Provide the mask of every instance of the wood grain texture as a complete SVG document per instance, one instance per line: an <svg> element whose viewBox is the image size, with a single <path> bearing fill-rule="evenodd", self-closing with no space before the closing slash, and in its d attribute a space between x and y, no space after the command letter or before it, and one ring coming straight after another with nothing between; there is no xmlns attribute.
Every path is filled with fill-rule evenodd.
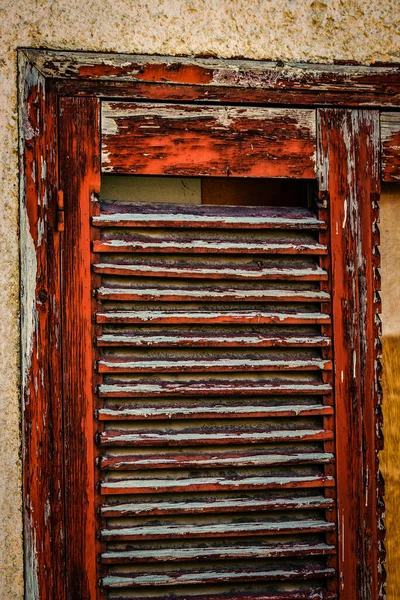
<svg viewBox="0 0 400 600"><path fill-rule="evenodd" d="M64 509L63 505L62 396L62 380L60 356L60 281L59 277L60 237L55 231L57 199L57 98L53 85L45 80L32 64L23 60L20 64L20 102L22 109L20 116L20 164L21 170L20 203L21 269L21 333L22 340L21 365L22 425L25 586L26 597L35 600L65 599Z"/></svg>
<svg viewBox="0 0 400 600"><path fill-rule="evenodd" d="M400 182L400 114L393 112L383 112L380 119L381 133L382 170L382 179L386 182Z"/></svg>
<svg viewBox="0 0 400 600"><path fill-rule="evenodd" d="M60 159L61 185L64 192L65 210L65 228L63 241L64 257L62 268L62 279L64 300L63 313L63 382L65 398L64 416L65 438L65 481L67 501L65 505L67 533L66 561L68 600L94 600L99 597L97 582L97 554L99 550L96 540L95 501L93 406L93 351L91 275L90 271L91 253L90 222L91 210L90 201L91 193L99 191L100 184L99 137L99 125L100 105L97 99L63 98L60 103Z"/></svg>
<svg viewBox="0 0 400 600"><path fill-rule="evenodd" d="M377 288L376 263L372 258L376 242L377 200L379 196L379 114L374 111L322 109L318 111L319 145L318 163L321 195L325 202L329 200L331 228L333 291L333 332L335 348L335 375L337 451L338 513L340 530L339 541L339 569L340 597L344 600L383 598L383 580L380 562L381 524L379 475L377 461L379 442L377 438L377 414L380 394L375 361L377 337L375 295Z"/></svg>
<svg viewBox="0 0 400 600"><path fill-rule="evenodd" d="M23 50L47 78L57 78L60 93L68 93L153 100L188 101L242 102L244 93L248 103L297 105L378 106L400 106L399 65L365 67L358 65L326 65L243 60L224 60L213 58L174 57L78 52L57 52L49 50Z"/></svg>
<svg viewBox="0 0 400 600"><path fill-rule="evenodd" d="M315 178L315 115L312 110L302 109L207 107L200 105L182 105L144 104L128 102L106 102L102 102L102 172L107 173L147 175L260 177L278 177Z"/></svg>
<svg viewBox="0 0 400 600"><path fill-rule="evenodd" d="M386 540L387 558L386 566L387 576L386 596L388 600L397 600L400 587L400 547L399 543L400 529L399 511L400 507L400 477L399 456L400 432L400 338L388 335L382 338L383 355L382 359L383 369L383 377L382 384L385 399L383 405L385 446L384 450L380 455L381 467L385 482L385 522L387 534Z"/></svg>

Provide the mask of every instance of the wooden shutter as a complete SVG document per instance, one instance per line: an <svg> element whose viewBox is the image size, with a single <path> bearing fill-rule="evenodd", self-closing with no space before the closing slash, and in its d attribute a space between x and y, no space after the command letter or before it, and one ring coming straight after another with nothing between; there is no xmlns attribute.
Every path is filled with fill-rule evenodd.
<svg viewBox="0 0 400 600"><path fill-rule="evenodd" d="M333 598L335 540L334 505L331 351L326 222L314 208L218 207L101 203L98 215L91 219L95 232L93 269L100 306L96 312L99 384L97 389L101 538L107 545L101 557L104 575L101 584L111 598L194 596L213 598L247 596L258 598Z"/></svg>
<svg viewBox="0 0 400 600"><path fill-rule="evenodd" d="M354 599L370 566L377 563L378 534L362 529L378 504L377 481L365 480L356 445L374 439L378 415L374 410L379 381L367 389L364 382L373 380L372 358L377 358L375 304L363 301L375 294L374 267L368 253L374 244L376 185L376 113L370 119L361 111L319 111L318 194L305 207L256 207L203 206L108 202L99 200L100 170L116 173L242 176L255 164L253 176L315 177L315 111L224 109L222 115L197 107L185 126L187 111L175 106L169 111L148 105L149 114L138 104L104 103L101 159L99 132L100 100L89 98L65 98L61 103L60 129L64 145L61 163L61 183L65 193L65 232L63 236L63 322L66 551L69 598L247 600ZM360 570L357 564L357 547L371 561ZM373 464L375 445L367 447L369 465Z"/></svg>

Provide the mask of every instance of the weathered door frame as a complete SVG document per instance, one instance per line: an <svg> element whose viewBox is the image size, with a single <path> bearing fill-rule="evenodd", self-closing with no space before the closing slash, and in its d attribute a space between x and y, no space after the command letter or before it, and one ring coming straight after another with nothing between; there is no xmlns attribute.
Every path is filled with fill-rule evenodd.
<svg viewBox="0 0 400 600"><path fill-rule="evenodd" d="M332 133L320 136L318 174L322 204L327 198L327 183L330 177L333 220L338 224L337 255L343 273L352 260L351 268L360 273L356 288L346 287L346 278L338 282L336 303L349 317L356 312L360 319L349 319L343 352L348 355L354 370L354 381L344 379L343 394L351 390L355 398L349 423L357 424L357 436L349 435L349 444L364 459L349 489L350 496L364 493L359 488L363 481L368 500L352 518L351 531L359 531L358 564L349 567L357 600L379 599L384 581L382 522L382 488L378 473L377 452L381 448L380 426L379 350L376 341L379 330L379 318L360 340L364 313L379 308L371 302L379 284L376 269L379 263L378 254L372 255L378 242L376 203L379 196L379 167L383 181L400 181L400 121L396 112L400 106L400 66L375 67L307 65L209 59L174 58L63 52L24 49L19 51L20 148L21 299L24 526L26 598L66 600L65 583L65 532L63 431L64 425L62 389L61 342L60 236L63 230L63 201L59 188L58 127L59 97L78 96L84 98L113 98L159 102L189 102L265 106L304 106L318 109L318 126ZM372 156L377 160L370 178L376 187L364 189L362 178L353 178L355 165L364 166ZM382 148L380 162L376 143L369 158L363 151L364 147L353 140L379 139L379 110ZM326 166L340 160L341 155L346 164L342 182ZM364 250L358 263L354 246L344 250L349 237ZM361 190L362 208L354 201L353 189ZM376 369L372 358L363 365L360 359L368 352L377 362ZM372 391L369 403L362 401L368 385ZM336 365L336 380L339 384L340 365ZM344 186L345 179L351 182L349 189ZM364 256L371 257L365 268ZM346 600L354 599L346 591ZM346 433L353 434L349 424ZM350 179L344 177L348 168Z"/></svg>

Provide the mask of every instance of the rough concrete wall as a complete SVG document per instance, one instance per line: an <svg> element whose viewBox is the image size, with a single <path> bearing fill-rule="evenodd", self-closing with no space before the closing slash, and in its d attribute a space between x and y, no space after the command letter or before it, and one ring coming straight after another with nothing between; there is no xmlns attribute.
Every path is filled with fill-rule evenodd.
<svg viewBox="0 0 400 600"><path fill-rule="evenodd" d="M96 50L138 53L185 54L213 54L223 57L243 56L258 59L274 59L330 62L335 59L360 61L366 64L376 61L398 61L400 57L400 5L396 0L237 0L87 0L0 0L0 22L3 28L0 43L0 228L1 242L0 297L0 474L0 600L20 600L23 595L21 514L20 422L18 382L19 344L18 317L18 223L16 47L21 46L47 47L63 49Z"/></svg>

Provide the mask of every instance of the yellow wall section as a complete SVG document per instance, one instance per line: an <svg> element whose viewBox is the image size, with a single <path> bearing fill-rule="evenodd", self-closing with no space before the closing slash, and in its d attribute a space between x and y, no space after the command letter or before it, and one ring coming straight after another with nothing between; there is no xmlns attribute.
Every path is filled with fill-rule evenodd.
<svg viewBox="0 0 400 600"><path fill-rule="evenodd" d="M381 456L381 468L385 479L386 493L386 518L387 538L386 542L387 556L387 600L398 600L400 587L400 462L399 458L400 438L400 185L383 185L380 204L381 212L380 224L381 238L381 256L382 294L383 311L382 315L383 335L383 384L384 398L383 403L385 448Z"/></svg>

